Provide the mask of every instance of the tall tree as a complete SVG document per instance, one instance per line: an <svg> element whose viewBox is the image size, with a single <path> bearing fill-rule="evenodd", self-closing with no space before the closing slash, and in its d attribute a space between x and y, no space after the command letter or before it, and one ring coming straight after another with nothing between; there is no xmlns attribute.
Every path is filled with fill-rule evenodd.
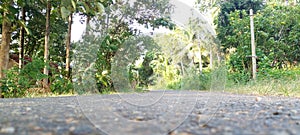
<svg viewBox="0 0 300 135"><path fill-rule="evenodd" d="M49 37L50 33L50 20L51 4L51 0L47 0L46 18L46 22L45 37L44 55L44 61L46 64L49 60L49 43L50 35ZM42 81L44 82L43 87L46 88L48 87L48 78L46 78ZM49 75L49 71L47 66L45 66L44 69L44 74L48 76Z"/></svg>
<svg viewBox="0 0 300 135"><path fill-rule="evenodd" d="M9 8L12 7L13 3L13 0L7 0L2 2L4 9L2 15L2 39L0 49L0 79L4 78L5 77L4 70L7 70L7 68L9 60L9 54L11 38L12 30L11 32L12 23L10 19L10 13L11 15ZM2 91L0 89L0 96L2 95Z"/></svg>
<svg viewBox="0 0 300 135"><path fill-rule="evenodd" d="M71 13L68 18L68 30L66 42L66 69L68 79L70 76L70 60L71 62L70 57L71 39L72 22L73 18Z"/></svg>
<svg viewBox="0 0 300 135"><path fill-rule="evenodd" d="M62 18L68 18L68 31L66 41L66 67L67 77L70 77L70 64L71 60L70 57L71 39L71 34L72 28L71 30L73 19L73 13L78 12L85 15L87 18L86 22L88 27L89 22L91 17L93 17L98 13L103 11L104 9L103 3L105 5L111 1L109 0L95 0L95 1L91 3L90 1L84 0L62 0L61 10Z"/></svg>
<svg viewBox="0 0 300 135"><path fill-rule="evenodd" d="M73 0L62 0L61 2L61 6L60 11L61 9L61 15L63 19L67 19L68 23L68 30L65 43L66 51L66 67L67 77L70 77L70 55L71 39L72 24L73 18L73 14L76 10L77 6L77 1Z"/></svg>
<svg viewBox="0 0 300 135"><path fill-rule="evenodd" d="M20 33L19 53L19 68L21 69L23 65L24 53L24 44L25 38L24 40L25 36L25 29L26 13L25 7L26 6L22 7L21 15L21 19L23 26L21 26Z"/></svg>

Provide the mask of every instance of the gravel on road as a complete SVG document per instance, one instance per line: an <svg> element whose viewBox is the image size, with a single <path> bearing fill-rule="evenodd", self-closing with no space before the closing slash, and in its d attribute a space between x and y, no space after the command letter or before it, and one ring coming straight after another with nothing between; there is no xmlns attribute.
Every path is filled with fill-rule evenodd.
<svg viewBox="0 0 300 135"><path fill-rule="evenodd" d="M225 93L219 93L188 91L156 91L140 94L98 95L43 98L11 99L0 99L0 134L35 135L84 135L89 134L93 135L112 134L148 134L191 135L221 134L228 135L270 134L277 135L295 135L300 134L300 98L294 98L245 95L240 95Z"/></svg>

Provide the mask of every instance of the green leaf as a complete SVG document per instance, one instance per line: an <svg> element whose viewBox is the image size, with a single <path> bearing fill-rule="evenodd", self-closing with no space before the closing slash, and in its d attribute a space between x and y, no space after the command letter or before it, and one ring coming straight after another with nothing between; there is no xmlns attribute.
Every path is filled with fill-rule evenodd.
<svg viewBox="0 0 300 135"><path fill-rule="evenodd" d="M104 5L98 2L96 5L98 9L98 12L100 12L100 14L104 12L105 7L103 6Z"/></svg>
<svg viewBox="0 0 300 135"><path fill-rule="evenodd" d="M32 34L31 30L27 27L23 21L20 21L21 26L24 28L27 34L32 35Z"/></svg>
<svg viewBox="0 0 300 135"><path fill-rule="evenodd" d="M68 17L71 13L69 10L64 7L62 7L61 10L62 19L63 17L64 19Z"/></svg>
<svg viewBox="0 0 300 135"><path fill-rule="evenodd" d="M89 6L85 3L83 3L86 13L90 13L90 11L91 11Z"/></svg>
<svg viewBox="0 0 300 135"><path fill-rule="evenodd" d="M76 9L76 4L75 0L71 0L73 8L74 9Z"/></svg>
<svg viewBox="0 0 300 135"><path fill-rule="evenodd" d="M15 14L19 12L20 11L16 8L12 6L9 6L8 11L9 9L9 13L10 12L13 14Z"/></svg>

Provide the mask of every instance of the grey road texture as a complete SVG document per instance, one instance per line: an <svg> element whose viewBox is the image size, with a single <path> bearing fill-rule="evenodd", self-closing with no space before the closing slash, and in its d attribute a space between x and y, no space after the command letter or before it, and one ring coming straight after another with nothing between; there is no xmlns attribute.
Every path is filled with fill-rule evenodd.
<svg viewBox="0 0 300 135"><path fill-rule="evenodd" d="M261 134L284 135L293 135L300 134L300 99L296 98L279 97L244 95L231 94L227 93L219 93L188 91L155 91L151 92L141 93L137 96L133 94L98 95L43 98L21 99L0 99L0 134L33 135L86 135L93 134L97 135L108 134L138 134L147 135L158 134L181 135L204 135L208 134L241 135ZM152 101L148 105L146 101Z"/></svg>

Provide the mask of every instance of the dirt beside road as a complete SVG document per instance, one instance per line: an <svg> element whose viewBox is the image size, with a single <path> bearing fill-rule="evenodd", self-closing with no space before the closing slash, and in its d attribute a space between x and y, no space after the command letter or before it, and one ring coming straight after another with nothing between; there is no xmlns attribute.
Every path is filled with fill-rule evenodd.
<svg viewBox="0 0 300 135"><path fill-rule="evenodd" d="M0 99L0 134L37 135L61 135L110 134L162 134L181 135L222 134L231 135L250 134L270 134L281 135L300 134L300 99L296 98L272 97L260 97L248 95L238 95L223 93L218 93L187 91L168 91L166 92L160 91L138 94L104 95L62 97L48 98L18 99Z"/></svg>

